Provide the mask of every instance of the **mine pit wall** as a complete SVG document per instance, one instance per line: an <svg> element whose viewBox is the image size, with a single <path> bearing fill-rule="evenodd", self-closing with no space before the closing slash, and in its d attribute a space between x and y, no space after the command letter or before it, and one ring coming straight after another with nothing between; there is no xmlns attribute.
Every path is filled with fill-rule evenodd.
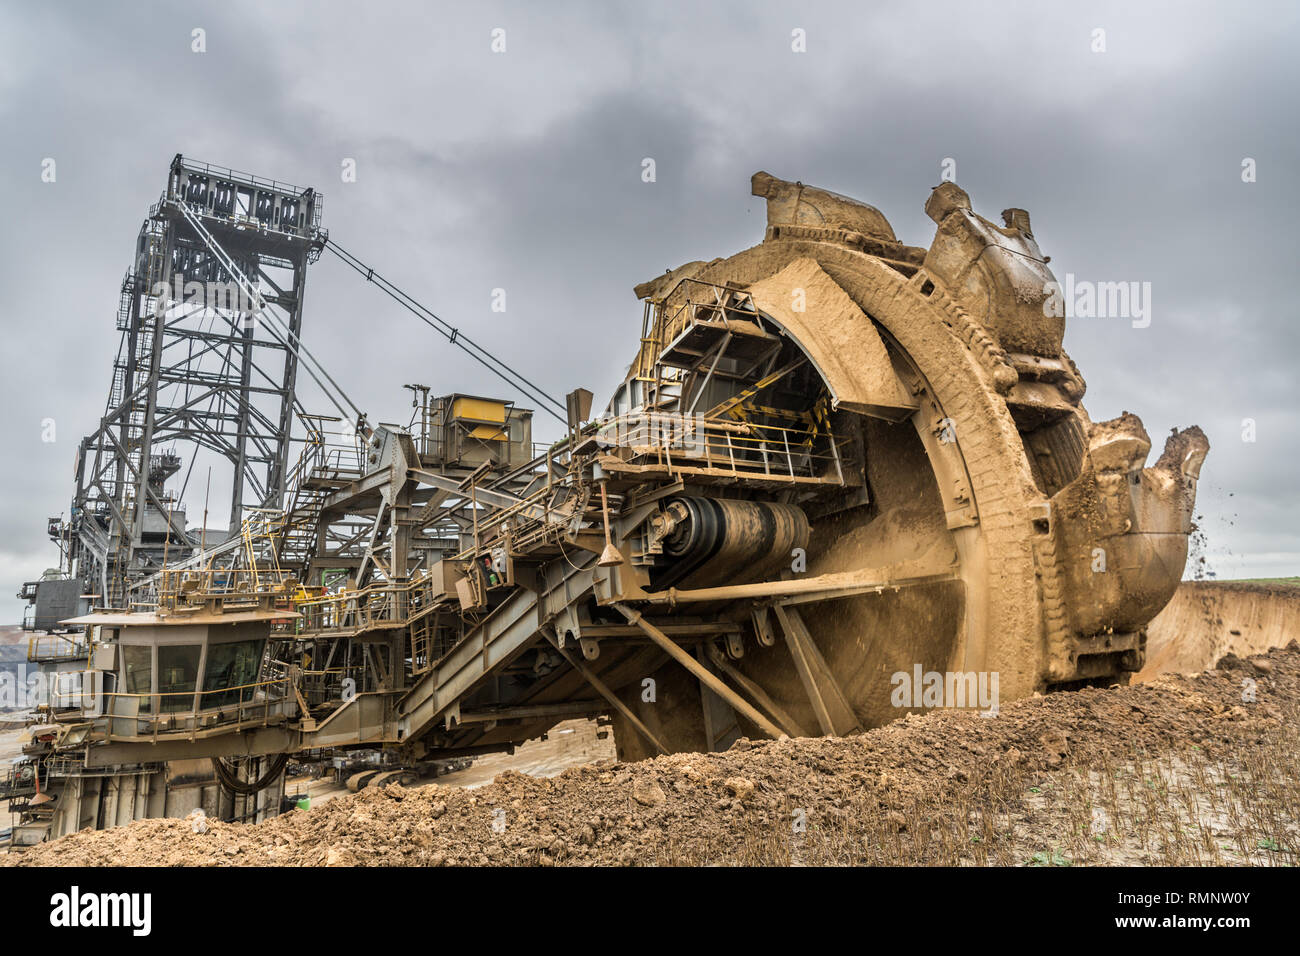
<svg viewBox="0 0 1300 956"><path fill-rule="evenodd" d="M1145 667L1132 679L1136 682L1149 681L1164 673L1194 674L1214 666L1221 657L1230 653L1243 657L1262 653L1300 638L1300 586L1226 581L1182 582L1167 606L1148 625L1147 654Z"/></svg>

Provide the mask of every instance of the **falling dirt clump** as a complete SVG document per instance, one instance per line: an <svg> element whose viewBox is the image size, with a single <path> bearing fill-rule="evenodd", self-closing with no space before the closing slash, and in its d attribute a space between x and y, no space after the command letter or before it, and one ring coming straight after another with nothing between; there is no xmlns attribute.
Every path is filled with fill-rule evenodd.
<svg viewBox="0 0 1300 956"><path fill-rule="evenodd" d="M0 858L6 865L214 865L218 866L787 864L796 863L1064 864L1073 863L1300 863L1300 753L1300 647L1294 642L1249 659L1229 655L1198 677L1170 676L1132 687L1060 693L1003 704L997 717L952 711L913 715L855 737L745 741L724 754L679 753L627 765L603 760L543 780L508 770L477 791L441 786L372 788L256 825L156 818L105 831L86 831Z"/></svg>

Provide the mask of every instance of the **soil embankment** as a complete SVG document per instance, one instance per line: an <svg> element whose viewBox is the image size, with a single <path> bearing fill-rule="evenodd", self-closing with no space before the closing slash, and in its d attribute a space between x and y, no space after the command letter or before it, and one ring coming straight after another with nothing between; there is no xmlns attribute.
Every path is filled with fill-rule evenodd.
<svg viewBox="0 0 1300 956"><path fill-rule="evenodd" d="M1142 682L1164 673L1194 674L1213 666L1214 662L1227 653L1247 656L1285 645L1293 638L1300 639L1300 585L1282 582L1212 581L1195 581L1182 583L1169 604L1148 626L1147 664L1133 680Z"/></svg>
<svg viewBox="0 0 1300 956"><path fill-rule="evenodd" d="M169 819L146 820L109 831L84 831L18 854L0 855L0 865L204 865L803 864L1228 864L1295 865L1300 863L1300 649L1300 587L1281 582L1188 582L1150 626L1147 665L1131 687L1061 693L1004 704L996 718L951 711L911 716L856 737L740 742L725 754L678 754L624 765L601 757L612 750L590 722L569 722L510 756L498 755L428 785L313 794L314 807L256 825Z"/></svg>
<svg viewBox="0 0 1300 956"><path fill-rule="evenodd" d="M570 768L547 780L507 771L475 791L442 785L372 788L256 825L171 819L143 820L117 830L77 833L0 861L20 865L355 865L938 864L942 865L1209 864L1296 865L1300 858L1300 644L1249 660L1231 657L1198 677L1167 676L1138 686L1054 694L1005 704L995 718L951 710L909 717L857 736L739 743L723 754L682 753L629 764L606 761Z"/></svg>

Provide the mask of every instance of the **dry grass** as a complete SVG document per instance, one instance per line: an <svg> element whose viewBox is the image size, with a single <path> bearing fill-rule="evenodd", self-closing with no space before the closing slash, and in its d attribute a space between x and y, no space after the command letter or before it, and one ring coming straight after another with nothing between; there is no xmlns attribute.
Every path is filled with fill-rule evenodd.
<svg viewBox="0 0 1300 956"><path fill-rule="evenodd" d="M796 830L797 808L789 807L791 825L786 831L758 825L722 841L711 851L685 853L668 842L654 861L658 865L839 866L1011 866L1131 865L1196 866L1227 865L1293 866L1300 862L1300 761L1293 726L1285 723L1259 744L1228 759L1213 759L1198 748L1136 760L1101 759L1090 766L1065 766L1056 771L1026 773L997 768L982 787L940 786L909 801L902 809L886 813L872 797L847 802Z"/></svg>

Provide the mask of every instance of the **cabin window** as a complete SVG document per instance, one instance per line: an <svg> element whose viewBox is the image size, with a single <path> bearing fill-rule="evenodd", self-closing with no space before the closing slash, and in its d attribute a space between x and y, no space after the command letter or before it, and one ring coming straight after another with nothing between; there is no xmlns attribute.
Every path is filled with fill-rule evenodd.
<svg viewBox="0 0 1300 956"><path fill-rule="evenodd" d="M158 650L158 670L160 701L160 710L165 713L192 710L194 706L193 694L196 687L202 644L188 645L159 645Z"/></svg>
<svg viewBox="0 0 1300 956"><path fill-rule="evenodd" d="M254 688L247 686L256 683L260 670L264 643L261 639L209 645L203 688L202 707L206 708L232 705L241 700L251 700Z"/></svg>
<svg viewBox="0 0 1300 956"><path fill-rule="evenodd" d="M132 695L149 695L151 691L152 669L152 646L124 645L122 651L124 674L124 693ZM137 697L139 713L151 713L152 699L148 696Z"/></svg>

